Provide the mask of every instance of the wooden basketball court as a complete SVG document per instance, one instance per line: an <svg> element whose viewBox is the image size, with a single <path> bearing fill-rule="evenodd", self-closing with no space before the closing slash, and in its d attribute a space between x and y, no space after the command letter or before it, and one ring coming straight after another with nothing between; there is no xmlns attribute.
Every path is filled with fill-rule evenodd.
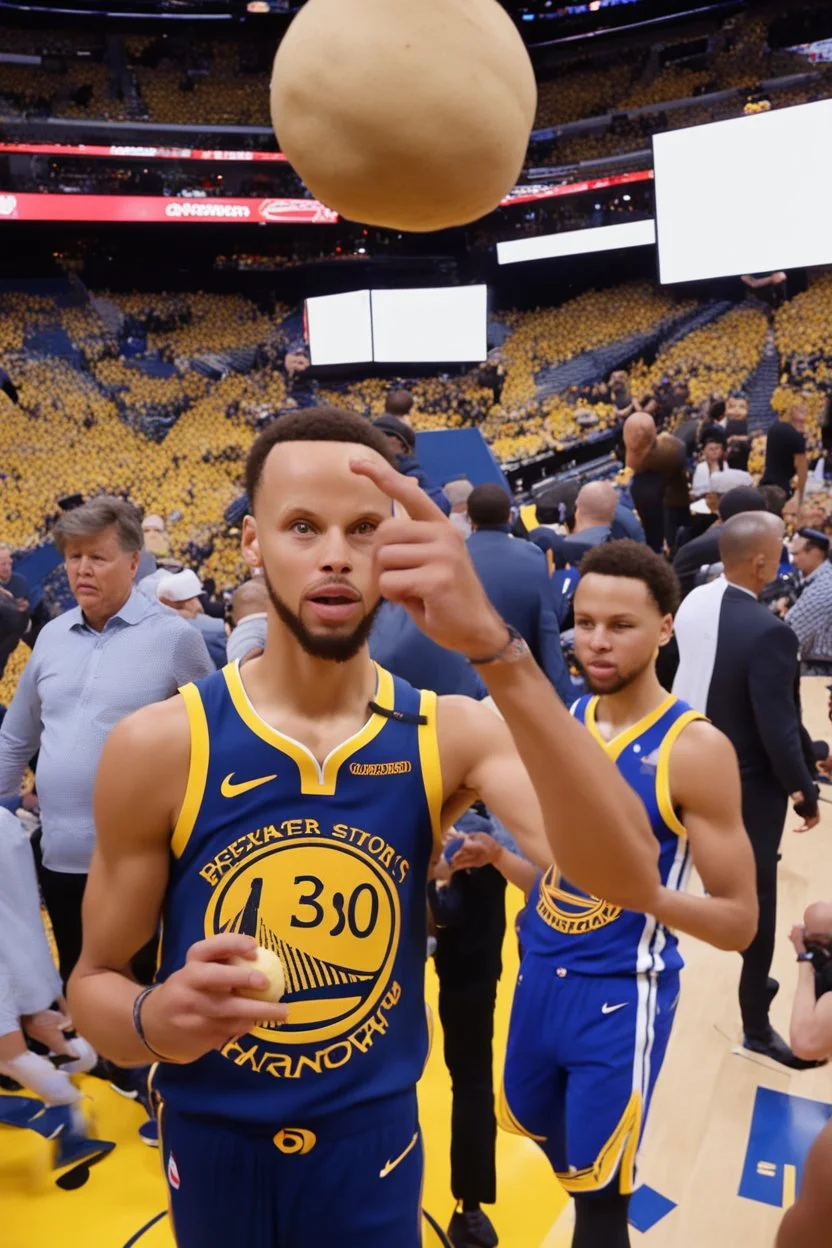
<svg viewBox="0 0 832 1248"><path fill-rule="evenodd" d="M633 1229L633 1244L646 1242L653 1248L734 1248L738 1245L771 1248L784 1205L794 1199L806 1145L806 1121L824 1115L805 1100L832 1107L832 1068L797 1073L736 1052L740 1036L736 991L740 959L684 938L682 945L687 964L676 1025L647 1130L639 1178L652 1192L639 1196L639 1216L654 1223L643 1234ZM3 1248L43 1248L54 1243L69 1248L172 1248L158 1154L137 1139L142 1112L97 1080L83 1080L94 1107L100 1136L118 1142L113 1154L91 1170L89 1181L75 1192L55 1189L49 1168L52 1146L31 1132L0 1127L0 1199ZM568 1248L570 1237L566 1200L542 1155L532 1142L501 1133L498 1143L498 1204L491 1211L503 1248ZM809 901L832 895L832 805L823 805L821 826L801 838L790 831L799 822L791 815L783 841L777 947L773 972L782 985L772 1012L773 1024L786 1036L797 967L788 934ZM420 1089L427 1158L424 1207L440 1227L446 1227L453 1208L449 1185L450 1086L439 1043L435 1043ZM496 1064L501 1065L517 957L512 927L509 923L497 1017ZM832 738L824 679L804 680L804 720L814 738ZM436 1011L436 981L431 964L428 977L428 998ZM441 1237L425 1222L425 1247L439 1246ZM517 909L520 895L510 889L511 912ZM744 1171L747 1196L738 1195Z"/></svg>

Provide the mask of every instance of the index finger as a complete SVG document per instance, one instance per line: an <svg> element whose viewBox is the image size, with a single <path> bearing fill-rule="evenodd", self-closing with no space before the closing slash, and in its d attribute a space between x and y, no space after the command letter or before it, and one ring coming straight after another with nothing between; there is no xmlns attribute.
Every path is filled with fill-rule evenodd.
<svg viewBox="0 0 832 1248"><path fill-rule="evenodd" d="M429 521L446 520L447 518L440 508L433 502L415 480L400 473L390 465L363 458L350 458L350 468L354 473L368 477L381 490L389 497L402 505L412 520Z"/></svg>
<svg viewBox="0 0 832 1248"><path fill-rule="evenodd" d="M197 942L190 947L187 953L186 962L220 962L234 956L254 958L257 945L254 938L237 933L223 933Z"/></svg>

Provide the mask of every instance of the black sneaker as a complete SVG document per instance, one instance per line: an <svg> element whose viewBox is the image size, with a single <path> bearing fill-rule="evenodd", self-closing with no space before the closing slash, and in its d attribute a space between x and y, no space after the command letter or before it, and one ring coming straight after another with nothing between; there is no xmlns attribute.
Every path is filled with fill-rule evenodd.
<svg viewBox="0 0 832 1248"><path fill-rule="evenodd" d="M495 1230L489 1218L482 1210L464 1212L458 1210L453 1215L448 1230L448 1235L453 1248L496 1248L499 1241Z"/></svg>
<svg viewBox="0 0 832 1248"><path fill-rule="evenodd" d="M147 1079L147 1068L122 1068L108 1062L108 1081L112 1090L129 1099L140 1099Z"/></svg>
<svg viewBox="0 0 832 1248"><path fill-rule="evenodd" d="M773 1028L769 1028L767 1033L759 1035L745 1035L743 1039L743 1047L751 1052L757 1053L794 1070L803 1070L816 1068L826 1064L826 1059L815 1060L803 1059L796 1056L785 1041Z"/></svg>

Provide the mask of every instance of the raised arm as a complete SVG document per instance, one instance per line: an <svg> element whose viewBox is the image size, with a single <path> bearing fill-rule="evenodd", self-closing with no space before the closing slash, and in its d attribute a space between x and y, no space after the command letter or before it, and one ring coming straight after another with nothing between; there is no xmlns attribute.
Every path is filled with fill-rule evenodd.
<svg viewBox="0 0 832 1248"><path fill-rule="evenodd" d="M832 1054L832 993L825 993L818 999L816 995L816 979L813 963L804 961L798 964L798 985L793 1002L790 1026L790 1043L796 1055L807 1060L821 1060ZM791 939L798 954L807 952L804 940L805 930L801 925L792 929Z"/></svg>
<svg viewBox="0 0 832 1248"><path fill-rule="evenodd" d="M508 647L509 631L487 599L460 535L416 485L386 466L356 458L352 470L367 476L406 509L411 519L396 517L383 523L377 533L376 560L379 590L386 599L402 603L420 628L440 644L477 660L500 654L500 658L477 669L503 717L535 791L552 855L566 875L586 890L623 907L653 913L658 897L657 847L643 805L587 731L573 719L524 647ZM484 799L511 828L510 812L497 810L498 794ZM474 766L479 740L470 740L470 766Z"/></svg>
<svg viewBox="0 0 832 1248"><path fill-rule="evenodd" d="M794 467L796 475L796 487L795 491L797 504L798 508L802 505L808 476L808 456L805 451L800 453L796 453L794 457Z"/></svg>
<svg viewBox="0 0 832 1248"><path fill-rule="evenodd" d="M663 889L656 916L669 926L686 932L720 949L743 950L752 942L757 929L758 909L755 885L756 875L752 849L742 820L740 778L735 753L729 741L708 722L694 721L685 728L673 746L670 760L669 797L671 808L680 810L694 862L708 895L700 897Z"/></svg>
<svg viewBox="0 0 832 1248"><path fill-rule="evenodd" d="M83 904L84 950L69 983L68 998L75 1026L101 1054L124 1066L147 1065L161 1055L173 1061L190 1061L246 1031L258 1020L283 1021L286 1009L232 996L236 987L266 987L265 977L246 969L225 965L225 958L253 953L256 944L250 938L230 935L215 937L192 946L186 964L146 999L141 1019L151 1049L142 1042L133 1026L133 1006L141 988L130 975L130 961L158 929L169 872L170 838L185 792L190 753L187 717L181 697L168 702L152 705L123 720L111 733L101 757L94 802L97 839Z"/></svg>

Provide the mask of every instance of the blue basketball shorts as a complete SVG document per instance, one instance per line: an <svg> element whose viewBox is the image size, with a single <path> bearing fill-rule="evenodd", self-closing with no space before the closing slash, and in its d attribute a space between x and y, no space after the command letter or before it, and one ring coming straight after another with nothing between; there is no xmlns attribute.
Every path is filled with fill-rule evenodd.
<svg viewBox="0 0 832 1248"><path fill-rule="evenodd" d="M557 968L552 961L528 953L521 965L512 1008L499 1119L505 1129L533 1138L544 1151L563 1187L572 1194L598 1192L615 1180L624 1195L633 1192L636 1157L651 1097L666 1053L679 995L679 972L602 977L582 975Z"/></svg>
<svg viewBox="0 0 832 1248"><path fill-rule="evenodd" d="M318 1123L315 1130L300 1128L258 1132L211 1120L177 1114L163 1103L159 1114L162 1159L169 1190L171 1219L178 1248L228 1248L232 1245L249 1245L253 1248L308 1248L327 1245L351 1248L422 1248L421 1201L423 1150L415 1094L333 1115L328 1131Z"/></svg>

